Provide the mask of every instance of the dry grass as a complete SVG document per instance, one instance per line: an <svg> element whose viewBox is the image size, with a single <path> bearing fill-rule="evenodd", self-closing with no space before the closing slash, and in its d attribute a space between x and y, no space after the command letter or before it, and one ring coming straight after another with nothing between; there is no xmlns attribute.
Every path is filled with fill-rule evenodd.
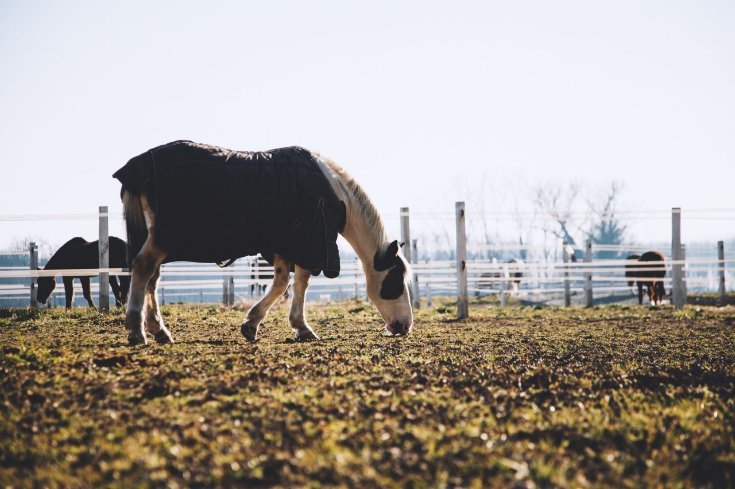
<svg viewBox="0 0 735 489"><path fill-rule="evenodd" d="M385 337L373 307L351 302L311 307L310 320L323 341L307 344L292 343L284 309L271 312L258 344L246 344L238 332L243 312L213 307L168 306L163 311L177 342L174 346L127 347L121 310L103 318L89 310L29 312L25 310L0 311L0 404L0 485L17 487L314 486L420 487L675 486L732 487L735 483L735 308L688 308L684 311L613 306L585 310L474 307L471 320L453 322L451 303L418 313L415 335L405 338Z"/></svg>

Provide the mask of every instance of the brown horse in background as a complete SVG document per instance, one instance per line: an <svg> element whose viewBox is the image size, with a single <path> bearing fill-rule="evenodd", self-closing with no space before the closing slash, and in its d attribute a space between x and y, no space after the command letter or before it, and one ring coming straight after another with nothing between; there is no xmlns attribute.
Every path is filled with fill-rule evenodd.
<svg viewBox="0 0 735 489"><path fill-rule="evenodd" d="M642 305L643 295L643 289L645 286L650 305L656 305L660 304L665 294L663 279L666 273L665 268L665 258L660 252L654 251L649 251L639 255L631 255L626 258L629 262L625 267L625 277L629 279L628 286L633 286L635 281L638 291L638 297L639 305Z"/></svg>

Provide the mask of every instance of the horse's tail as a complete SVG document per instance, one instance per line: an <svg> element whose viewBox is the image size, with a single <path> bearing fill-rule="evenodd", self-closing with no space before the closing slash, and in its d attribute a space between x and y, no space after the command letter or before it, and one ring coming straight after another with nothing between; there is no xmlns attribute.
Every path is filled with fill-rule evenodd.
<svg viewBox="0 0 735 489"><path fill-rule="evenodd" d="M140 197L123 188L121 193L125 218L127 235L127 256L128 268L132 270L132 262L142 248L147 238L148 233Z"/></svg>

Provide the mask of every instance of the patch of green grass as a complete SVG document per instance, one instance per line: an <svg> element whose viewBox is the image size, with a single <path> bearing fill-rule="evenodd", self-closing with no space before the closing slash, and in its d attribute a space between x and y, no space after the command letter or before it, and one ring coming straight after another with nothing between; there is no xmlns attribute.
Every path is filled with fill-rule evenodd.
<svg viewBox="0 0 735 489"><path fill-rule="evenodd" d="M0 486L27 487L280 485L285 486L331 485L384 487L591 486L624 487L655 486L733 487L735 477L735 308L699 307L677 312L670 307L602 306L589 309L494 307L475 302L469 320L453 321L454 303L437 297L434 307L417 310L414 334L401 338L385 337L381 320L371 305L353 302L309 306L309 319L323 341L293 344L285 304L275 308L262 326L258 344L245 343L238 330L245 312L216 306L165 306L162 313L177 342L170 346L127 347L122 309L101 317L92 309L27 311L5 310L0 318Z"/></svg>

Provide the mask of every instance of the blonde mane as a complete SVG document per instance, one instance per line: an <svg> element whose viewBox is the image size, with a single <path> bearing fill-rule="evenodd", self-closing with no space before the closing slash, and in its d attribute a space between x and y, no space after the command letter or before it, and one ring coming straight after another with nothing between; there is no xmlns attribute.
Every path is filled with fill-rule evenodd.
<svg viewBox="0 0 735 489"><path fill-rule="evenodd" d="M353 195L353 202L357 207L359 212L364 218L370 232L381 247L385 245L388 241L384 226L381 218L375 207L368 196L354 178L350 175L341 167L331 160L320 155L317 156L334 172L338 175L341 182L345 187L349 194Z"/></svg>

